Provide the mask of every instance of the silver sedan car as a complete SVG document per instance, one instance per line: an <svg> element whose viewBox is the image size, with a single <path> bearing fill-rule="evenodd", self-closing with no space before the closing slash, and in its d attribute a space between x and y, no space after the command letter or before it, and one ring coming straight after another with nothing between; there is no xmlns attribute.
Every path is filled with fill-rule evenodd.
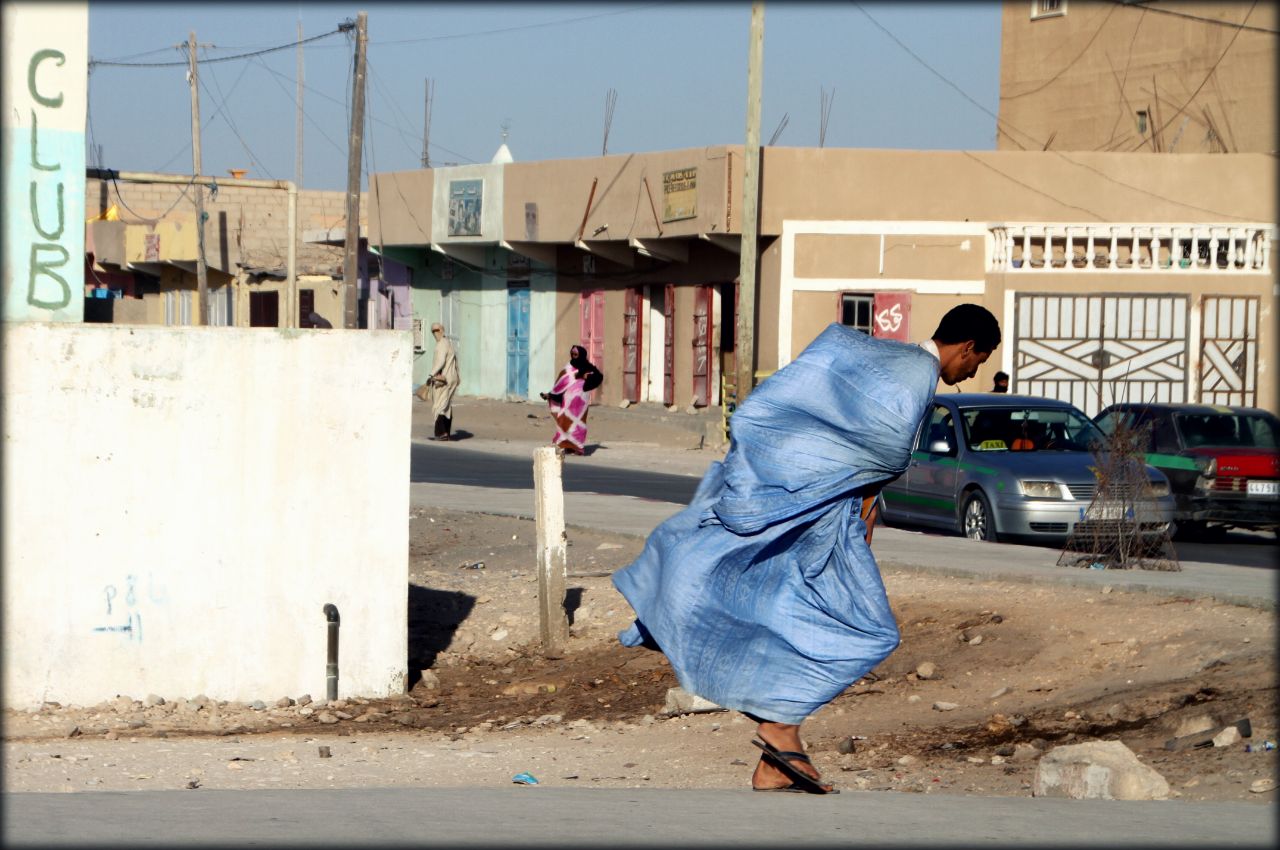
<svg viewBox="0 0 1280 850"><path fill-rule="evenodd" d="M1061 543L1083 522L1092 528L1125 526L1128 532L1153 540L1168 532L1174 509L1167 478L1155 467L1145 466L1151 489L1133 500L1110 504L1096 501L1097 481L1091 447L1106 438L1083 412L1067 402L1037 397L983 393L956 393L936 396L933 407L920 426L908 471L883 489L883 516L889 524L927 525L960 532L969 538L991 541L1015 539Z"/></svg>

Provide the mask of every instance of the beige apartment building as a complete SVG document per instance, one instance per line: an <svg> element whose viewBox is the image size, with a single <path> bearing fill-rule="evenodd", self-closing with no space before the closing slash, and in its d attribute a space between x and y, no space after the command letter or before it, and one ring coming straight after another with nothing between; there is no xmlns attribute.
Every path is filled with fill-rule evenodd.
<svg viewBox="0 0 1280 850"><path fill-rule="evenodd" d="M1067 399L1091 414L1118 400L1201 401L1276 407L1276 286L1271 257L1276 234L1275 161L1265 154L1183 154L1034 151L903 151L769 147L762 152L760 215L761 251L754 369L766 375L786 364L830 322L843 322L873 334L911 341L927 338L946 309L961 301L981 302L999 316L1006 337L996 357L963 390L987 390L998 368L1011 374L1013 391ZM740 146L714 146L672 151L528 163L506 162L375 175L370 192L370 244L410 273L418 323L441 321L459 346L465 394L534 399L549 386L572 343L585 343L606 375L599 400L711 405L721 402L721 375L733 375L735 286L742 215Z"/></svg>
<svg viewBox="0 0 1280 850"><path fill-rule="evenodd" d="M1277 3L1234 0L1151 0L1147 2L1112 2L1108 0L1009 0L1003 6L998 150L1036 150L1186 153L1272 153L1276 151Z"/></svg>

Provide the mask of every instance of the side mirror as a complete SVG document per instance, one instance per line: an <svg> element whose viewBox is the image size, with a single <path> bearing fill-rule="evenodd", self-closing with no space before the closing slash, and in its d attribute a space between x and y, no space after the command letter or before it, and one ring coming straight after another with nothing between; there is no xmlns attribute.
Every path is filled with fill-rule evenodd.
<svg viewBox="0 0 1280 850"><path fill-rule="evenodd" d="M931 441L928 447L928 451L933 454L954 454L954 448L949 440L942 439Z"/></svg>

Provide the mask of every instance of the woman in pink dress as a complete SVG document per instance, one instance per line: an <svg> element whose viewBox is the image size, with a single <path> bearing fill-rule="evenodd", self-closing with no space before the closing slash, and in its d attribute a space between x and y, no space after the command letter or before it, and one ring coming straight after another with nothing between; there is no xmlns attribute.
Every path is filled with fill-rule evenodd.
<svg viewBox="0 0 1280 850"><path fill-rule="evenodd" d="M585 349L578 344L570 348L570 361L562 370L551 392L539 394L547 401L557 427L552 443L558 447L576 455L583 455L587 437L587 417L589 406L589 394L603 382L603 375L587 358Z"/></svg>

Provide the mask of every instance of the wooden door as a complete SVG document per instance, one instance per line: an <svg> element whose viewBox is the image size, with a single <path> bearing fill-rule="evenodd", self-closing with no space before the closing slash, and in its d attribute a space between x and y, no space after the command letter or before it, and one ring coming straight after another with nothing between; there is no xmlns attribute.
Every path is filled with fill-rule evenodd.
<svg viewBox="0 0 1280 850"><path fill-rule="evenodd" d="M642 336L642 316L643 294L641 288L633 287L625 291L623 350L623 394L625 399L634 403L640 401L643 351Z"/></svg>
<svg viewBox="0 0 1280 850"><path fill-rule="evenodd" d="M278 327L278 309L279 293L274 291L266 292L250 292L250 327Z"/></svg>
<svg viewBox="0 0 1280 850"><path fill-rule="evenodd" d="M664 288L664 298L663 302L664 322L663 397L663 405L668 406L674 404L674 364L675 286L668 283Z"/></svg>
<svg viewBox="0 0 1280 850"><path fill-rule="evenodd" d="M313 328L317 326L311 321L310 317L314 309L314 289L300 289L298 302L299 306L298 323L300 328Z"/></svg>

